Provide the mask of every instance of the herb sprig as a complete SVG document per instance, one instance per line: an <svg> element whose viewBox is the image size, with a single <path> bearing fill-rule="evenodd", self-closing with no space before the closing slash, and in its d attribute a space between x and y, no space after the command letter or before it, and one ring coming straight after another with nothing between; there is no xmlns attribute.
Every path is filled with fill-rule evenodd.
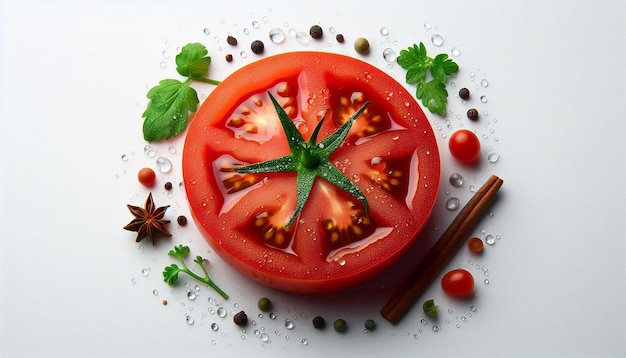
<svg viewBox="0 0 626 358"><path fill-rule="evenodd" d="M195 81L217 85L220 81L205 78L208 72L211 59L205 46L199 43L189 43L182 48L180 53L175 57L177 73L187 78L182 82L175 79L162 79L157 86L151 88L146 95L151 100L141 117L145 118L143 128L144 139L151 142L163 139L170 139L185 130L190 112L195 112L199 103L197 92L190 85L191 81Z"/></svg>
<svg viewBox="0 0 626 358"><path fill-rule="evenodd" d="M191 252L188 246L178 245L169 251L168 255L175 257L180 261L182 268L175 263L165 267L163 273L164 281L169 285L173 285L177 283L179 278L179 273L185 273L198 281L203 283L214 289L223 298L228 300L228 295L223 291L210 279L204 264L207 260L198 255L193 261L200 266L204 274L204 278L189 270L184 261L185 256Z"/></svg>
<svg viewBox="0 0 626 358"><path fill-rule="evenodd" d="M421 41L419 45L415 44L411 47L400 51L400 55L397 60L398 64L407 71L406 78L407 84L417 84L416 95L431 112L443 116L445 115L448 95L446 88L447 79L458 72L459 68L457 64L445 54L439 54L433 58L429 57L424 44ZM427 76L429 72L431 79L427 82Z"/></svg>

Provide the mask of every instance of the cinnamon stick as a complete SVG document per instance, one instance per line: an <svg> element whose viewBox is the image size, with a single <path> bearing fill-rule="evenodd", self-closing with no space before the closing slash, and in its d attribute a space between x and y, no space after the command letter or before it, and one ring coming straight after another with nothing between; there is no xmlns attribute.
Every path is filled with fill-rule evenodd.
<svg viewBox="0 0 626 358"><path fill-rule="evenodd" d="M381 311L381 315L393 324L398 323L419 297L430 285L452 258L478 220L483 214L503 183L499 177L492 175L486 182L474 195L462 209L439 239L403 285L394 294Z"/></svg>

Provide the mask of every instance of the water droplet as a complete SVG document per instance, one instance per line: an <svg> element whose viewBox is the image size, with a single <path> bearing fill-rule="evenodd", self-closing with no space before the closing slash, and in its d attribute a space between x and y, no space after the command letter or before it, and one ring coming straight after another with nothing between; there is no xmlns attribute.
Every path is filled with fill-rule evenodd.
<svg viewBox="0 0 626 358"><path fill-rule="evenodd" d="M428 322L424 319L421 319L420 322L423 326L424 325Z"/></svg>
<svg viewBox="0 0 626 358"><path fill-rule="evenodd" d="M490 282L489 279L484 279L484 283L487 284L491 283Z"/></svg>
<svg viewBox="0 0 626 358"><path fill-rule="evenodd" d="M304 32L298 32L296 35L296 39L299 43L304 44L308 44L309 40L309 36Z"/></svg>
<svg viewBox="0 0 626 358"><path fill-rule="evenodd" d="M464 181L464 180L463 176L459 173L454 173L450 175L449 180L450 184L454 186L455 187L459 188L463 187Z"/></svg>
<svg viewBox="0 0 626 358"><path fill-rule="evenodd" d="M432 329L434 332L438 332L440 329L441 328L437 325L433 325Z"/></svg>
<svg viewBox="0 0 626 358"><path fill-rule="evenodd" d="M309 341L305 338L304 337L301 341L302 344L306 346L307 344L308 346Z"/></svg>
<svg viewBox="0 0 626 358"><path fill-rule="evenodd" d="M122 161L124 161L124 162L128 161L129 157L127 154L123 154L121 157Z"/></svg>
<svg viewBox="0 0 626 358"><path fill-rule="evenodd" d="M489 153L488 158L487 158L489 163L494 163L498 162L499 158L499 154L495 152L491 152L493 153Z"/></svg>
<svg viewBox="0 0 626 358"><path fill-rule="evenodd" d="M188 299L193 301L194 300L195 300L197 296L195 291L191 290L188 290L187 293L187 297Z"/></svg>
<svg viewBox="0 0 626 358"><path fill-rule="evenodd" d="M203 32L205 35L209 35L211 32L209 28L205 28L204 27Z"/></svg>
<svg viewBox="0 0 626 358"><path fill-rule="evenodd" d="M488 100L486 96L484 95L483 94L480 98L480 100L482 103L486 103Z"/></svg>
<svg viewBox="0 0 626 358"><path fill-rule="evenodd" d="M154 296L158 296L158 290L157 289L153 289L153 291L152 291Z"/></svg>
<svg viewBox="0 0 626 358"><path fill-rule="evenodd" d="M432 40L433 45L438 46L442 46L444 42L443 38L441 35L437 34L433 34L431 37L431 42Z"/></svg>
<svg viewBox="0 0 626 358"><path fill-rule="evenodd" d="M426 23L425 22L424 27L426 30L430 30L432 29L432 25L428 23Z"/></svg>
<svg viewBox="0 0 626 358"><path fill-rule="evenodd" d="M380 34L384 36L386 36L390 33L389 32L388 28L384 27L381 27L380 30Z"/></svg>
<svg viewBox="0 0 626 358"><path fill-rule="evenodd" d="M150 272L150 268L145 268L141 270L141 274L145 277L147 277L148 276Z"/></svg>
<svg viewBox="0 0 626 358"><path fill-rule="evenodd" d="M258 29L260 25L258 21L254 20L256 21L252 21L252 27L256 29Z"/></svg>
<svg viewBox="0 0 626 358"><path fill-rule="evenodd" d="M456 57L458 57L460 54L461 53L459 48L455 46L451 48L451 54Z"/></svg>
<svg viewBox="0 0 626 358"><path fill-rule="evenodd" d="M176 154L177 152L177 150L175 146L172 145L168 147L168 150L170 154Z"/></svg>
<svg viewBox="0 0 626 358"><path fill-rule="evenodd" d="M451 211L459 209L460 203L459 199L455 197L450 197L446 202L446 208Z"/></svg>
<svg viewBox="0 0 626 358"><path fill-rule="evenodd" d="M245 51L241 51L240 54L240 55L242 58L246 58L247 57L247 53Z"/></svg>
<svg viewBox="0 0 626 358"><path fill-rule="evenodd" d="M219 329L219 325L217 323L213 322L210 326L211 330L216 331Z"/></svg>
<svg viewBox="0 0 626 358"><path fill-rule="evenodd" d="M390 48L386 48L383 52L383 55L384 59L388 62L392 62L396 61L397 56L395 51L394 50Z"/></svg>
<svg viewBox="0 0 626 358"><path fill-rule="evenodd" d="M269 318L273 320L276 319L276 314L274 312L270 312L272 313L269 313Z"/></svg>
<svg viewBox="0 0 626 358"><path fill-rule="evenodd" d="M217 313L219 317L223 318L225 317L227 313L225 309L223 307L219 307L217 310Z"/></svg>
<svg viewBox="0 0 626 358"><path fill-rule="evenodd" d="M185 317L186 321L189 325L193 325L194 324L194 320L193 317L188 314L185 314Z"/></svg>
<svg viewBox="0 0 626 358"><path fill-rule="evenodd" d="M474 185L470 185L469 187L469 191L473 193L476 191L474 190L476 190Z"/></svg>
<svg viewBox="0 0 626 358"><path fill-rule="evenodd" d="M470 305L472 306L469 306L469 310L472 312L476 312L477 310L477 309L474 305Z"/></svg>
<svg viewBox="0 0 626 358"><path fill-rule="evenodd" d="M265 332L261 333L259 337L262 342L269 343L270 341L269 335Z"/></svg>
<svg viewBox="0 0 626 358"><path fill-rule="evenodd" d="M482 79L480 83L482 87L488 87L489 84L487 80L486 79Z"/></svg>
<svg viewBox="0 0 626 358"><path fill-rule="evenodd" d="M291 330L295 327L295 323L292 321L288 319L286 320L285 321L285 327L290 330Z"/></svg>
<svg viewBox="0 0 626 358"><path fill-rule="evenodd" d="M487 235L485 238L485 242L490 245L494 245L495 243L495 237L491 235Z"/></svg>
<svg viewBox="0 0 626 358"><path fill-rule="evenodd" d="M245 35L249 35L250 32L248 28L244 28L243 31L243 32Z"/></svg>
<svg viewBox="0 0 626 358"><path fill-rule="evenodd" d="M161 173L165 173L170 172L172 168L172 164L170 160L164 157L160 157L156 160L156 164L157 168Z"/></svg>

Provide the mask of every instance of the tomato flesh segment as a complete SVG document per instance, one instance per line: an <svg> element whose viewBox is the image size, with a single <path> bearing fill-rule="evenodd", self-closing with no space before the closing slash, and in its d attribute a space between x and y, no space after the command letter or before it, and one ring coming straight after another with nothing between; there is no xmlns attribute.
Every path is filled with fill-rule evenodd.
<svg viewBox="0 0 626 358"><path fill-rule="evenodd" d="M286 249L290 246L295 230L295 225L285 226L291 214L291 210L287 209L283 206L264 209L257 213L248 224L241 229L251 237L256 238L260 238L264 244L281 249Z"/></svg>

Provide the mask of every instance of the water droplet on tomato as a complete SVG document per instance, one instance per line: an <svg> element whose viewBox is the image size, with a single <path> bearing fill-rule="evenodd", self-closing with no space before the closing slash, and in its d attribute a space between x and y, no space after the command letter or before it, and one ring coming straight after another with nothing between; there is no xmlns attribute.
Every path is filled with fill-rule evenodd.
<svg viewBox="0 0 626 358"><path fill-rule="evenodd" d="M280 28L272 28L269 32L269 37L272 42L278 44L283 43L285 40L285 35L284 31Z"/></svg>

